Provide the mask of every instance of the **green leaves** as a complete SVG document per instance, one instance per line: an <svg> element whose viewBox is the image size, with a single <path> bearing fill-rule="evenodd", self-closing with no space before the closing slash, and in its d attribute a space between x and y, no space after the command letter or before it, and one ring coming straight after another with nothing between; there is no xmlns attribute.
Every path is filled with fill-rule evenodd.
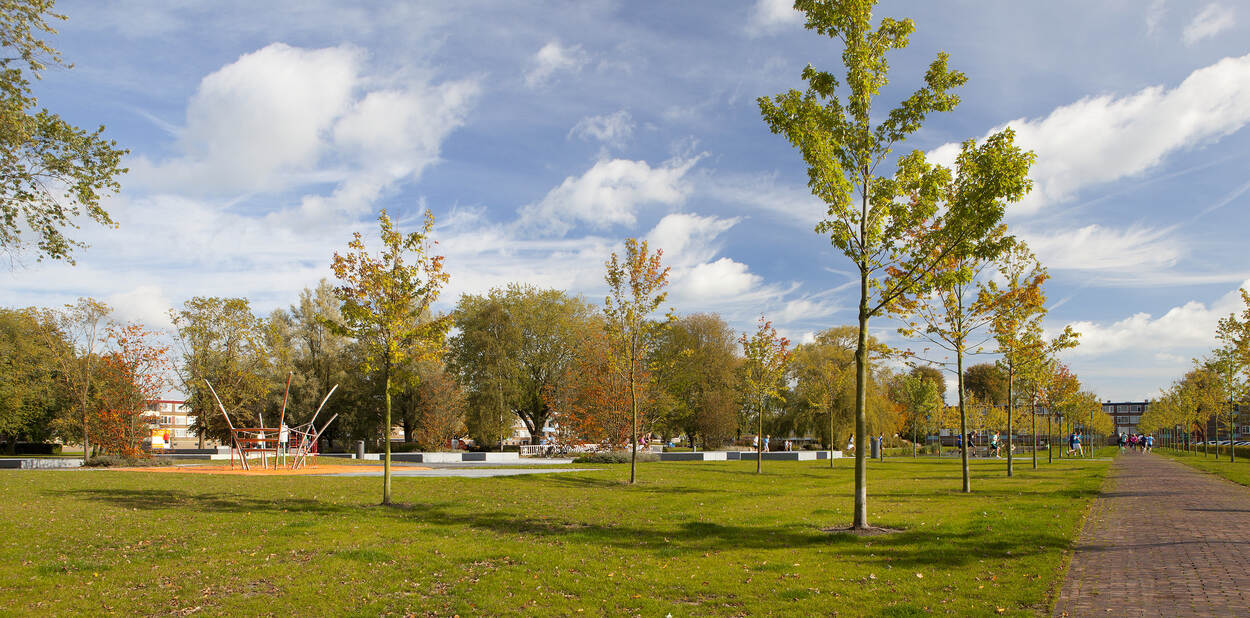
<svg viewBox="0 0 1250 618"><path fill-rule="evenodd" d="M65 67L58 52L39 37L55 33L46 20L65 17L51 12L51 0L7 1L0 2L0 88L0 250L18 256L26 250L25 234L34 234L37 259L63 259L73 264L72 250L86 245L67 236L64 228L77 228L74 218L84 214L90 219L108 227L117 225L100 203L102 196L119 191L118 177L128 171L121 166L121 158L129 152L102 137L103 127L91 132L72 126L47 109L38 109L28 76L36 78L47 63Z"/></svg>

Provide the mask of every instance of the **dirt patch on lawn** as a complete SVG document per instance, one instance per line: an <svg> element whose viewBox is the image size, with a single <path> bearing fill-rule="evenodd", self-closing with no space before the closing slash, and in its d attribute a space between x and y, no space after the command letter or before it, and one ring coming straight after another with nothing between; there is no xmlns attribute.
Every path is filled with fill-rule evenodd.
<svg viewBox="0 0 1250 618"><path fill-rule="evenodd" d="M863 528L845 527L836 527L822 528L820 531L833 534L848 534L856 536L876 536L894 534L905 532L905 530L885 527L868 526Z"/></svg>
<svg viewBox="0 0 1250 618"><path fill-rule="evenodd" d="M276 476L332 474L371 472L383 472L383 466L353 465L308 465L296 470L291 470L281 467L277 469L263 469L253 463L252 470L244 470L236 466L232 468L228 465L167 466L159 467L117 468L121 470L170 473L211 474L256 476ZM429 470L432 468L426 467L405 465L403 470Z"/></svg>

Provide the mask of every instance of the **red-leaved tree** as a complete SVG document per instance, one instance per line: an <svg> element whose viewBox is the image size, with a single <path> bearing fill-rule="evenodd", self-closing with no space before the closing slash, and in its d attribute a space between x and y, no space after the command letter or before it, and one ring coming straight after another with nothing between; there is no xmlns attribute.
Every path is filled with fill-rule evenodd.
<svg viewBox="0 0 1250 618"><path fill-rule="evenodd" d="M123 326L112 326L106 332L105 339L110 350L101 356L95 386L94 434L102 452L132 458L144 455L143 440L150 435L147 405L149 401L159 399L166 385L166 374L170 369L169 348L158 343L156 333L148 331L137 323Z"/></svg>

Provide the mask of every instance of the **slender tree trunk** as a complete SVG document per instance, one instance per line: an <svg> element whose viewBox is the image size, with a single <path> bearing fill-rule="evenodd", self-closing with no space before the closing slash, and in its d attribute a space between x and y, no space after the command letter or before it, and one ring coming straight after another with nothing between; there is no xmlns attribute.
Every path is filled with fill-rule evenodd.
<svg viewBox="0 0 1250 618"><path fill-rule="evenodd" d="M956 345L957 377L957 391L960 416L960 435L963 436L961 453L962 489L963 493L971 493L968 450L970 446L968 437L966 417L963 366L963 354L962 343Z"/></svg>
<svg viewBox="0 0 1250 618"><path fill-rule="evenodd" d="M1013 453L1014 449L1013 430L1013 403L1014 399L1013 388L1014 366L1008 362L1008 383L1007 406L1007 477L1013 477Z"/></svg>
<svg viewBox="0 0 1250 618"><path fill-rule="evenodd" d="M861 291L858 319L858 337L855 361L856 365L856 398L855 439L856 443L855 464L855 488L853 528L862 529L868 526L867 507L866 458L866 391L868 384L868 357L867 342L869 286L868 271L862 264L860 269ZM866 191L864 197L864 208L866 213Z"/></svg>
<svg viewBox="0 0 1250 618"><path fill-rule="evenodd" d="M392 406L390 389L391 385L389 366L386 370L385 382L385 407L383 429L384 457L384 483L382 505L391 505L391 442L390 437L392 414Z"/></svg>
<svg viewBox="0 0 1250 618"><path fill-rule="evenodd" d="M1031 424L1032 454L1032 468L1037 469L1037 433L1036 410L1036 402L1034 401L1032 405Z"/></svg>
<svg viewBox="0 0 1250 618"><path fill-rule="evenodd" d="M1233 435L1233 431L1236 426L1236 416L1233 402L1230 398L1229 407L1229 431L1230 463L1235 463L1235 441Z"/></svg>
<svg viewBox="0 0 1250 618"><path fill-rule="evenodd" d="M756 473L759 474L762 472L762 456L764 444L763 423L763 411L762 400L757 406L758 427L757 438L757 468Z"/></svg>
<svg viewBox="0 0 1250 618"><path fill-rule="evenodd" d="M834 425L834 415L832 406L831 404L828 408L830 419L829 430L830 428L829 439L829 465L830 469L834 469L834 452L837 442L835 438Z"/></svg>
<svg viewBox="0 0 1250 618"><path fill-rule="evenodd" d="M635 372L636 334L631 332L630 346L628 357L630 365L628 374L630 386L631 414L631 438L632 448L631 452L630 483L634 485L636 478L636 467L638 443L638 415L637 396L635 382Z"/></svg>
<svg viewBox="0 0 1250 618"><path fill-rule="evenodd" d="M1048 463L1053 463L1053 439L1054 437L1052 423L1053 415L1048 408L1047 428L1048 434L1047 446L1048 444Z"/></svg>

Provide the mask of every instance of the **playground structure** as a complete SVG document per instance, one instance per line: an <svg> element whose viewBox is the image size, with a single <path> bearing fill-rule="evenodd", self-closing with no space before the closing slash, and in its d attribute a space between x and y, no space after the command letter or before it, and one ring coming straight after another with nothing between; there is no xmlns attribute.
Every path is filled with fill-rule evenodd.
<svg viewBox="0 0 1250 618"><path fill-rule="evenodd" d="M319 429L314 425L317 417L339 385L335 384L325 396L309 421L295 427L286 427L285 416L288 399L291 376L289 372L283 402L277 427L264 427L263 417L258 416L260 427L235 427L211 383L205 378L206 383L227 423L230 432L231 468L234 469L234 453L238 451L241 470L250 471L249 457L259 456L262 469L269 468L272 455L272 468L276 470L281 466L291 470L298 470L306 466L310 454L315 462L318 439L339 415L334 415Z"/></svg>

